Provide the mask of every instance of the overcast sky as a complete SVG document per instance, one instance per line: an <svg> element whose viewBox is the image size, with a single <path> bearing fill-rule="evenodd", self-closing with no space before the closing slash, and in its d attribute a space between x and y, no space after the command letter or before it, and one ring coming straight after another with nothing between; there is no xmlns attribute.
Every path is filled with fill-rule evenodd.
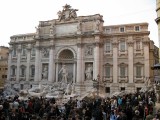
<svg viewBox="0 0 160 120"><path fill-rule="evenodd" d="M73 9L78 9L77 14L79 16L84 16L96 14L100 14L103 15L104 23L104 25L114 25L121 24L136 23L147 22L149 23L150 39L154 41L154 42L157 47L159 43L158 40L158 29L155 20L157 16L156 13L156 0L0 0L0 16L1 14L0 21L0 46L4 45L9 47L8 43L10 42L10 36L18 34L32 33L35 32L35 27L38 25L39 21L45 21L58 18L57 13L60 9L61 11L63 5L67 4L71 5Z"/></svg>

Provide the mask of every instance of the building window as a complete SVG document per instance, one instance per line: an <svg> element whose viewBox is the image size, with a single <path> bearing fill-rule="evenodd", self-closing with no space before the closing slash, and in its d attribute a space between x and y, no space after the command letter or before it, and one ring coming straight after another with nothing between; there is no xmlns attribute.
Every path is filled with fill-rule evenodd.
<svg viewBox="0 0 160 120"><path fill-rule="evenodd" d="M17 52L16 54L16 48L13 48L12 52L12 56L15 57L16 57Z"/></svg>
<svg viewBox="0 0 160 120"><path fill-rule="evenodd" d="M2 78L7 78L7 75L2 75Z"/></svg>
<svg viewBox="0 0 160 120"><path fill-rule="evenodd" d="M125 68L126 67L122 66L120 68L120 74L121 78L124 78L125 76Z"/></svg>
<svg viewBox="0 0 160 120"><path fill-rule="evenodd" d="M124 32L125 30L125 28L124 27L120 27L120 32Z"/></svg>
<svg viewBox="0 0 160 120"><path fill-rule="evenodd" d="M110 53L111 49L111 42L107 42L106 45L106 53Z"/></svg>
<svg viewBox="0 0 160 120"><path fill-rule="evenodd" d="M139 26L135 26L135 31L140 31L140 27Z"/></svg>
<svg viewBox="0 0 160 120"><path fill-rule="evenodd" d="M21 76L24 77L25 76L25 72L26 68L25 66L21 66Z"/></svg>
<svg viewBox="0 0 160 120"><path fill-rule="evenodd" d="M136 50L140 50L141 49L140 46L140 41L136 41Z"/></svg>
<svg viewBox="0 0 160 120"><path fill-rule="evenodd" d="M121 87L121 91L125 91L125 87Z"/></svg>
<svg viewBox="0 0 160 120"><path fill-rule="evenodd" d="M22 51L21 52L22 56L26 56L26 46L22 46Z"/></svg>
<svg viewBox="0 0 160 120"><path fill-rule="evenodd" d="M31 77L34 77L35 73L35 66L31 66Z"/></svg>
<svg viewBox="0 0 160 120"><path fill-rule="evenodd" d="M25 68L21 68L21 75L24 76L25 74Z"/></svg>
<svg viewBox="0 0 160 120"><path fill-rule="evenodd" d="M123 52L125 51L125 46L126 48L125 43L125 41L121 41L120 44L120 51Z"/></svg>
<svg viewBox="0 0 160 120"><path fill-rule="evenodd" d="M125 78L126 76L126 67L124 66L120 66L120 78Z"/></svg>
<svg viewBox="0 0 160 120"><path fill-rule="evenodd" d="M141 78L142 76L142 70L141 72L142 67L140 66L136 66L136 78Z"/></svg>
<svg viewBox="0 0 160 120"><path fill-rule="evenodd" d="M12 67L11 71L12 69L11 74L13 76L17 75L16 74L16 68L14 67Z"/></svg>
<svg viewBox="0 0 160 120"><path fill-rule="evenodd" d="M31 50L31 56L35 56L35 48L34 46Z"/></svg>
<svg viewBox="0 0 160 120"><path fill-rule="evenodd" d="M111 29L110 28L106 28L106 33L110 33L111 31Z"/></svg>
<svg viewBox="0 0 160 120"><path fill-rule="evenodd" d="M106 93L110 93L110 87L106 87L105 91Z"/></svg>
<svg viewBox="0 0 160 120"><path fill-rule="evenodd" d="M109 66L107 66L106 69L106 77L109 78L110 78L111 71L111 67Z"/></svg>

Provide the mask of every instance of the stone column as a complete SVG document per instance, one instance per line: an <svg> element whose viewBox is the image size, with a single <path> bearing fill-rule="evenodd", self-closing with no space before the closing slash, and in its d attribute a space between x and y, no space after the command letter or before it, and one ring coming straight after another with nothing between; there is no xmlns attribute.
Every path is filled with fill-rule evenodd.
<svg viewBox="0 0 160 120"><path fill-rule="evenodd" d="M13 49L9 48L9 52L8 61L8 66L7 77L7 81L9 81L11 76L11 64L12 54L12 50Z"/></svg>
<svg viewBox="0 0 160 120"><path fill-rule="evenodd" d="M100 43L100 50L99 54L100 52L99 62L100 60L99 64L100 62L99 68L100 74L99 72L100 78L101 83L102 82L104 78L104 73L103 75L104 71L103 65L104 63L103 59L104 51L104 43Z"/></svg>
<svg viewBox="0 0 160 120"><path fill-rule="evenodd" d="M130 43L129 41L128 44L128 66L129 64L128 69L128 75L129 83L133 83L133 78L134 80L133 76L134 78L134 71L133 73L134 68L133 67L133 47L134 43L132 42L131 41L133 41L132 38L132 37L128 39L131 39Z"/></svg>
<svg viewBox="0 0 160 120"><path fill-rule="evenodd" d="M94 79L96 79L98 74L99 76L100 74L100 36L101 35L97 34L95 36L95 41L94 45L95 43L94 54L94 70L93 75L94 73L93 78Z"/></svg>
<svg viewBox="0 0 160 120"><path fill-rule="evenodd" d="M36 46L36 50L35 63L35 74L34 81L39 81L39 74L41 74L39 70L39 64L40 58L40 54L39 41L37 41L36 44L35 48Z"/></svg>
<svg viewBox="0 0 160 120"><path fill-rule="evenodd" d="M26 81L29 81L30 73L30 63L31 49L31 44L28 44L27 51L27 62L26 75Z"/></svg>
<svg viewBox="0 0 160 120"><path fill-rule="evenodd" d="M17 54L17 70L16 77L16 81L19 81L20 73L20 66L21 52L21 45L18 45Z"/></svg>
<svg viewBox="0 0 160 120"><path fill-rule="evenodd" d="M81 59L82 61L82 57L81 53L82 55L81 50L82 45L83 44L79 43L77 45L77 81L75 82L80 83L82 82L82 64Z"/></svg>
<svg viewBox="0 0 160 120"><path fill-rule="evenodd" d="M38 72L39 77L38 75L38 81L41 81L42 79L42 68L43 70L42 65L41 59L42 57L42 47L40 45L39 52L39 57L38 61L39 67L38 66L39 72L38 70L39 74Z"/></svg>
<svg viewBox="0 0 160 120"><path fill-rule="evenodd" d="M100 74L100 68L99 70L100 66L99 67L100 63L100 52L99 54L100 50L100 47L99 49L100 44L101 43L97 42L95 44L95 48L94 52L95 50L94 55L94 73L93 78L96 79L97 79L97 75Z"/></svg>
<svg viewBox="0 0 160 120"><path fill-rule="evenodd" d="M150 76L149 69L150 71L150 67L149 64L150 66L149 61L149 42L150 44L149 40L145 40L144 42L143 40L144 50L144 74L147 79L148 79L148 77ZM147 39L147 38L146 37L146 39Z"/></svg>
<svg viewBox="0 0 160 120"><path fill-rule="evenodd" d="M58 75L57 73L57 69L55 69L55 60L54 62L55 58L55 49L54 40L56 32L56 30L55 23L53 23L50 27L50 35L49 35L52 40L50 42L51 47L50 45L49 61L49 74L48 81L51 82L56 82L54 81L58 82L58 77L56 76L56 78L55 80L55 75L56 75ZM56 70L56 74L55 73Z"/></svg>
<svg viewBox="0 0 160 120"><path fill-rule="evenodd" d="M77 64L73 63L73 72L74 70L73 75L73 83L77 82L76 81L76 65Z"/></svg>
<svg viewBox="0 0 160 120"><path fill-rule="evenodd" d="M54 56L54 45L51 45L50 47L49 60L49 74L48 81L53 82L54 80L55 72L54 67L55 69ZM52 40L52 42L53 42L53 41Z"/></svg>
<svg viewBox="0 0 160 120"><path fill-rule="evenodd" d="M58 70L58 61L56 64L56 82L58 82L59 71Z"/></svg>
<svg viewBox="0 0 160 120"><path fill-rule="evenodd" d="M118 48L118 43L117 42L113 42L112 44L113 48L113 83L118 83L118 49L117 46Z"/></svg>

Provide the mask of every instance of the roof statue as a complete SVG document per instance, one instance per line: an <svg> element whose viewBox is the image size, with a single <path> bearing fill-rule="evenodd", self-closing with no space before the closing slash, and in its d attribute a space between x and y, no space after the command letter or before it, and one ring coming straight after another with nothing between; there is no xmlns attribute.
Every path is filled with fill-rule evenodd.
<svg viewBox="0 0 160 120"><path fill-rule="evenodd" d="M67 5L63 6L63 10L62 11L58 11L57 13L58 15L58 19L59 21L63 20L67 20L74 19L78 16L77 15L76 11L78 11L78 9L71 9L71 6L66 4Z"/></svg>

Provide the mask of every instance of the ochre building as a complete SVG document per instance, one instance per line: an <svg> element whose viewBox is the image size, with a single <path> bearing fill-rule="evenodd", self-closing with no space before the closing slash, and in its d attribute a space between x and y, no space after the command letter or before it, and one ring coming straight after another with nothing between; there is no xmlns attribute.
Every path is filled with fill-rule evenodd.
<svg viewBox="0 0 160 120"><path fill-rule="evenodd" d="M0 90L2 90L4 86L5 81L7 80L7 76L8 62L8 58L9 48L4 46L0 46Z"/></svg>

